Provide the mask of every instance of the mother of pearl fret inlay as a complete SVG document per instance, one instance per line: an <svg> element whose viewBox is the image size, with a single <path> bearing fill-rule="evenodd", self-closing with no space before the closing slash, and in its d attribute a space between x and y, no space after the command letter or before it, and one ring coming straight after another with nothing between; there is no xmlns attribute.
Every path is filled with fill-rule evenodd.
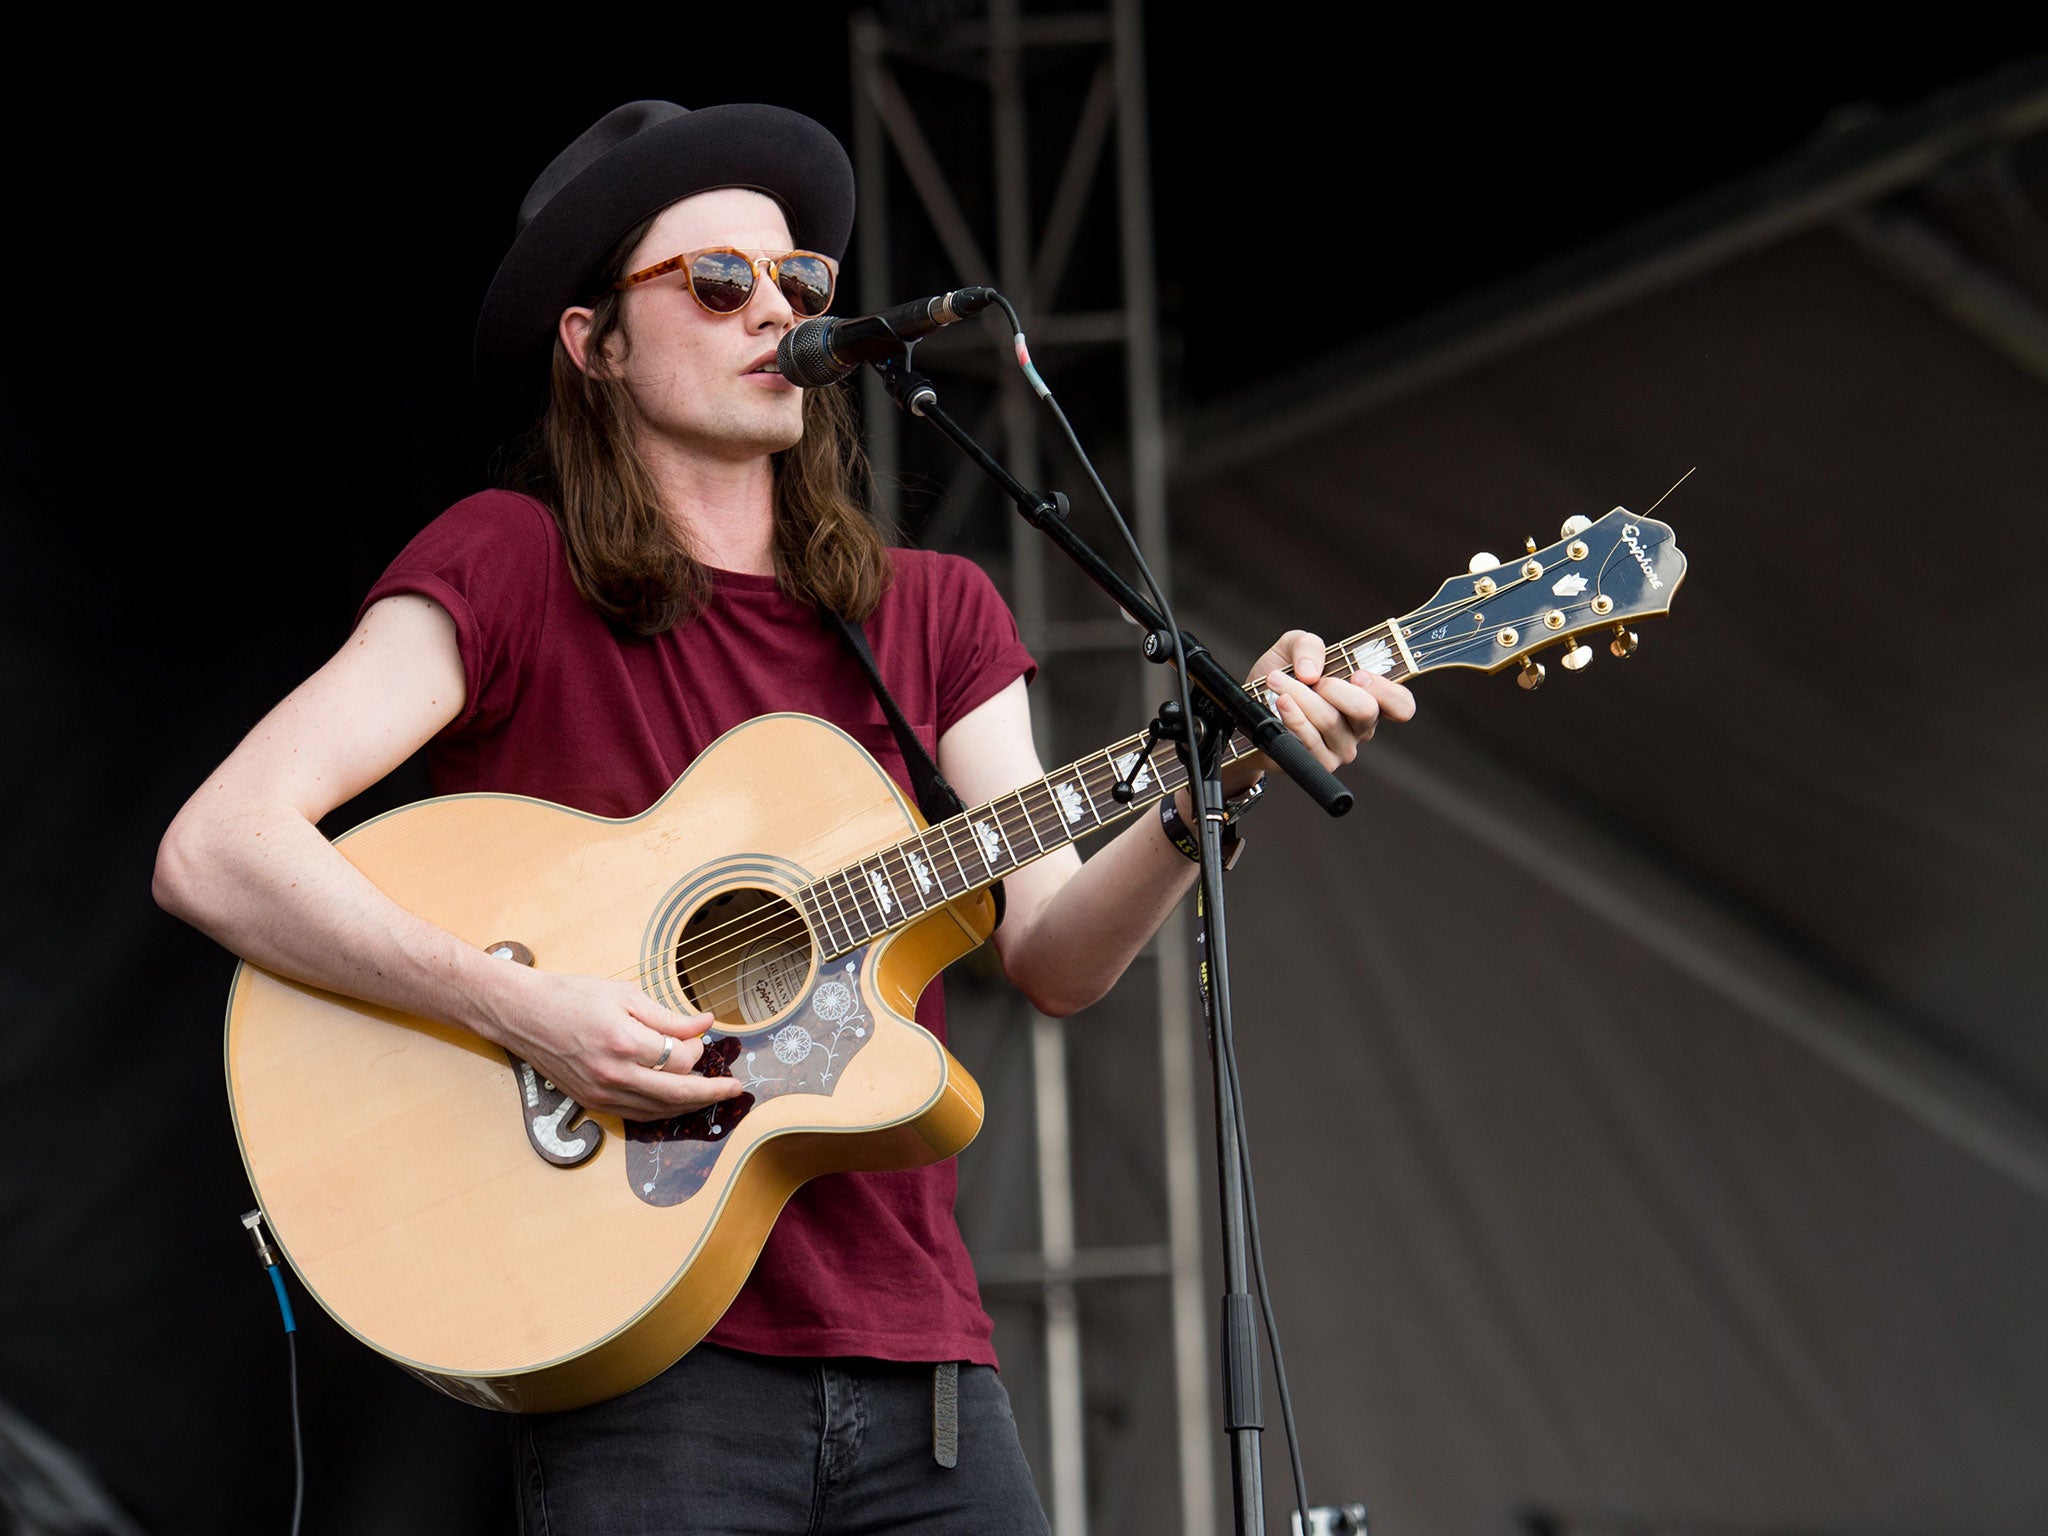
<svg viewBox="0 0 2048 1536"><path fill-rule="evenodd" d="M1062 813L1069 824L1077 824L1084 818L1085 808L1081 794L1072 782L1064 782L1056 786L1055 792Z"/></svg>
<svg viewBox="0 0 2048 1536"><path fill-rule="evenodd" d="M1390 647L1384 639L1375 638L1358 645L1350 655L1356 670L1382 676L1389 674L1394 668L1395 658Z"/></svg>
<svg viewBox="0 0 2048 1536"><path fill-rule="evenodd" d="M986 819L973 823L973 830L980 844L984 861L992 869L1002 850L1001 838L990 821Z"/></svg>
<svg viewBox="0 0 2048 1536"><path fill-rule="evenodd" d="M933 880L926 862L916 851L907 851L906 856L909 867L921 894L928 895L933 887Z"/></svg>
<svg viewBox="0 0 2048 1536"><path fill-rule="evenodd" d="M868 875L870 886L885 918L894 904L893 886L884 873L878 870L870 870Z"/></svg>
<svg viewBox="0 0 2048 1536"><path fill-rule="evenodd" d="M1142 793L1151 781L1151 768L1148 758L1129 782L1133 793ZM1132 750L1115 759L1115 765L1120 779L1129 774L1133 765L1140 762L1141 754L1138 750Z"/></svg>

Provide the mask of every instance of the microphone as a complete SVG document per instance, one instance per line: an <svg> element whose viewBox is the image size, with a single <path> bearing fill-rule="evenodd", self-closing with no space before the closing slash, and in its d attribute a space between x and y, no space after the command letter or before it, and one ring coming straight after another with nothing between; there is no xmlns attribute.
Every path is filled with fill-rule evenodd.
<svg viewBox="0 0 2048 1536"><path fill-rule="evenodd" d="M777 365L782 376L801 388L823 387L845 377L865 363L888 356L901 345L979 313L997 300L996 290L988 287L970 287L903 304L872 316L842 319L823 317L802 322L782 337L777 350Z"/></svg>

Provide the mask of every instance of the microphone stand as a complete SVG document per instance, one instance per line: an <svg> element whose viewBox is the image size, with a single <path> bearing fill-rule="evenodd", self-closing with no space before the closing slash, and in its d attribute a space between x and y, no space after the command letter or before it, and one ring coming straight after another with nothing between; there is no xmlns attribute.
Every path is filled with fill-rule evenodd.
<svg viewBox="0 0 2048 1536"><path fill-rule="evenodd" d="M1187 681L1195 690L1195 720L1184 719L1178 705L1163 706L1151 729L1155 737L1175 739L1198 821L1201 877L1198 895L1197 980L1208 1030L1214 1081L1225 1281L1222 1314L1223 1427L1230 1444L1237 1536L1262 1536L1265 1529L1261 1453L1263 1402L1258 1370L1257 1307L1251 1290L1248 1200L1230 993L1221 845L1225 819L1220 771L1224 748L1235 726L1332 816L1348 812L1354 797L1192 634L1180 632ZM1156 664L1175 659L1174 636L1163 616L1070 527L1064 494L1047 495L1024 486L939 407L935 386L911 365L912 342L873 364L898 407L938 428L1007 495L1027 522L1044 534L1144 629L1143 655Z"/></svg>

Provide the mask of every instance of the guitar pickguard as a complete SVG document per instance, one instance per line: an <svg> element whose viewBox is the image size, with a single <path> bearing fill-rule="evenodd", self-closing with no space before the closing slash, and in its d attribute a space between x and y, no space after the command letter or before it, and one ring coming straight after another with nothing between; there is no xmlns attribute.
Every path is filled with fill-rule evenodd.
<svg viewBox="0 0 2048 1536"><path fill-rule="evenodd" d="M691 1114L658 1121L626 1122L626 1168L633 1194L650 1205L669 1206L689 1200L704 1185L738 1122L761 1100L795 1093L832 1094L848 1062L872 1035L874 1026L861 997L860 972L869 952L867 946L840 957L820 973L801 1005L772 1025L750 1032L707 1031L705 1049L695 1070L706 1076L737 1078L745 1090L742 1094Z"/></svg>

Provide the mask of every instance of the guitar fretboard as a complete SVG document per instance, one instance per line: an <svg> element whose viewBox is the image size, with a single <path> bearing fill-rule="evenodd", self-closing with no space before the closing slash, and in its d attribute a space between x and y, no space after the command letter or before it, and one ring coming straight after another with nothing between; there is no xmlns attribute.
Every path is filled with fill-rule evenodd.
<svg viewBox="0 0 2048 1536"><path fill-rule="evenodd" d="M1148 752L1142 733L1084 757L1017 790L945 820L811 883L796 894L829 957L850 951L898 929L943 904L998 881L1016 869L1153 804L1184 787L1187 776L1172 742L1155 743ZM1363 670L1401 682L1416 671L1396 620L1390 620L1327 649L1323 675L1346 679ZM1228 762L1248 755L1255 749L1242 733L1234 733L1225 753ZM1131 798L1119 801L1113 792L1120 781L1130 784ZM1246 691L1265 693L1262 682Z"/></svg>

